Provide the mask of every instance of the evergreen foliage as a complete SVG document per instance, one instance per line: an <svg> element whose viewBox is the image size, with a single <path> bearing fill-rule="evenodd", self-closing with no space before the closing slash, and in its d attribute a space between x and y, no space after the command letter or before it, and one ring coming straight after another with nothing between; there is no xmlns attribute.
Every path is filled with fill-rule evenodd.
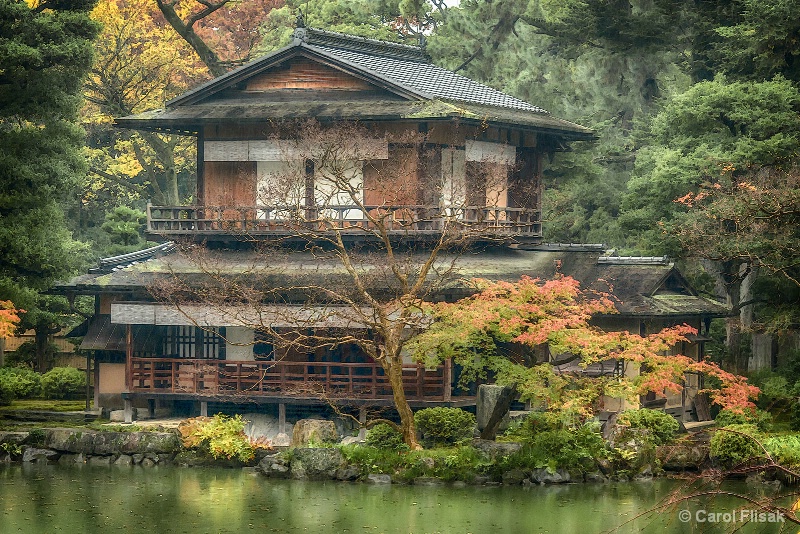
<svg viewBox="0 0 800 534"><path fill-rule="evenodd" d="M71 399L78 398L86 393L86 375L84 371L71 367L56 367L41 376L41 386L44 397L48 399Z"/></svg>
<svg viewBox="0 0 800 534"><path fill-rule="evenodd" d="M23 1L1 0L0 5L0 221L0 299L7 299L26 310L22 326L48 330L57 319L50 308L51 299L40 298L38 292L47 288L52 282L73 272L83 263L86 247L73 239L64 217L64 206L74 201L76 188L87 168L80 151L83 141L83 132L76 123L78 110L81 105L80 88L92 62L92 41L99 28L87 15L94 2L35 2L35 8Z"/></svg>
<svg viewBox="0 0 800 534"><path fill-rule="evenodd" d="M670 415L660 410L642 409L628 410L621 413L617 420L618 424L634 429L643 429L647 430L651 442L656 445L663 445L672 441L675 437L680 427L679 423Z"/></svg>
<svg viewBox="0 0 800 534"><path fill-rule="evenodd" d="M710 455L723 465L727 467L733 467L749 460L763 455L760 443L761 435L755 425L747 424L733 424L717 430L710 440Z"/></svg>
<svg viewBox="0 0 800 534"><path fill-rule="evenodd" d="M378 423L367 432L365 443L367 446L385 450L391 450L395 451L408 450L408 446L404 442L402 434L390 425L385 423Z"/></svg>
<svg viewBox="0 0 800 534"><path fill-rule="evenodd" d="M22 367L5 367L0 369L0 389L9 392L13 398L23 399L37 396L41 391L41 375L28 368Z"/></svg>
<svg viewBox="0 0 800 534"><path fill-rule="evenodd" d="M426 408L415 412L414 417L417 428L421 434L425 443L434 446L452 445L470 439L473 434L476 420L475 415L458 408L437 407L433 408Z"/></svg>

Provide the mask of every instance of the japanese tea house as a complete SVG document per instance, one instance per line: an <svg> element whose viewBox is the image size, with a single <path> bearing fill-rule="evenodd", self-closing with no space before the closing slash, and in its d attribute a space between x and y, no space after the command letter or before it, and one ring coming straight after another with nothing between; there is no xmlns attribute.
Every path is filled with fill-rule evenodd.
<svg viewBox="0 0 800 534"><path fill-rule="evenodd" d="M368 223L365 212L390 211L398 241L424 243L441 231L433 214L447 212L472 232L475 249L458 260L463 277L515 280L521 276L550 277L559 269L591 286L601 279L612 282L620 314L599 319L606 327L648 332L685 321L701 330L709 318L726 314L725 307L697 295L665 258L616 258L596 246L549 246L541 244L541 172L543 160L572 141L594 138L587 128L556 118L538 107L431 64L424 49L300 27L290 45L210 81L168 102L166 108L117 119L119 127L195 136L197 149L197 186L192 206L147 206L148 233L165 239L192 239L209 250L223 270L234 272L252 260L253 251L242 245L242 237L290 247L297 231L276 206L287 199L259 193L286 160L296 158L290 141L275 125L287 120L312 119L324 128L347 122L358 124L369 137L351 139L358 155L347 182L364 195L361 205L337 201L337 191L328 191L325 207L336 231L356 242ZM298 395L297 384L323 383L354 404L391 405L391 390L380 366L351 346L276 356L268 340L207 310L201 321L149 296L148 285L167 272L192 273L192 265L182 264L169 241L152 249L101 261L96 269L61 286L61 292L96 296L96 316L86 327L82 348L95 351L95 404L108 408L192 405L207 413L209 403L248 402L277 405L323 404L319 397ZM404 372L405 390L413 407L440 405L466 406L475 403L474 392L457 389L450 362L431 370L409 361ZM305 187L295 205L301 211L319 208L319 190L314 188L315 175L323 167L303 160ZM372 186L382 168L403 168L400 187L390 196ZM312 258L301 254L274 268L286 278ZM667 402L683 416L689 408L691 388ZM424 136L424 142L399 142L396 135L406 130ZM322 283L345 284L349 282L331 267ZM467 184L477 169L496 178ZM700 357L703 343L682 353ZM625 372L618 368L592 372ZM461 296L455 290L445 298Z"/></svg>

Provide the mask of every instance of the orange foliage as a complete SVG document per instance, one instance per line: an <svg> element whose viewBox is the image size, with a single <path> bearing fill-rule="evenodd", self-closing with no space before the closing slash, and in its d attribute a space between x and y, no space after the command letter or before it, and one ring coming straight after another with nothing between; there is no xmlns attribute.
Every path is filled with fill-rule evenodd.
<svg viewBox="0 0 800 534"><path fill-rule="evenodd" d="M18 313L24 313L24 310L16 309L11 301L0 301L0 338L4 338L10 336L13 332L16 326L21 320Z"/></svg>
<svg viewBox="0 0 800 534"><path fill-rule="evenodd" d="M679 342L688 341L687 335L696 334L696 329L686 324L663 329L659 332L644 336L624 331L607 332L589 323L594 315L617 313L611 294L581 289L578 281L566 275L546 281L524 277L517 283L475 280L479 293L455 303L439 303L434 306L434 314L439 320L429 332L421 335L428 337L427 349L436 344L458 343L476 334L488 335L495 340L548 349L554 355L572 354L578 356L581 367L604 361L622 361L639 369L640 373L634 377L619 377L607 384L609 390L631 398L651 392L662 394L666 391L679 392L686 373L698 373L716 378L721 385L718 389L707 390L713 401L723 407L737 411L753 406L750 399L758 395L759 389L746 383L746 378L726 372L709 360L697 361L687 356L668 354ZM576 399L563 398L559 401L549 400L553 404L572 405ZM519 371L511 371L517 381L521 375ZM575 381L585 381L585 377L574 376ZM597 384L588 387L597 389Z"/></svg>

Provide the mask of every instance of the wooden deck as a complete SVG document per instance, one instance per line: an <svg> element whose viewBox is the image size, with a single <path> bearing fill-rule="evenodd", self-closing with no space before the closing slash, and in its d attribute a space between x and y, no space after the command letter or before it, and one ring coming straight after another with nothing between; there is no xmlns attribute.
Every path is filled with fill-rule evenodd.
<svg viewBox="0 0 800 534"><path fill-rule="evenodd" d="M244 234L258 236L293 236L334 230L355 235L368 233L376 228L366 215L365 211L382 220L390 234L439 235L445 224L457 224L466 232L493 237L509 236L536 239L541 238L541 219L539 211L525 208L487 207L443 208L439 206L364 206L364 210L354 205L330 206L320 209L315 208L290 210L267 206L157 206L147 205L147 231L152 234L165 235L207 235Z"/></svg>
<svg viewBox="0 0 800 534"><path fill-rule="evenodd" d="M382 368L377 364L326 362L266 361L238 361L195 359L130 358L127 369L127 381L129 392L139 394L174 395L184 397L220 397L241 398L288 397L328 399L377 400L392 400L391 388ZM405 365L403 371L404 389L408 400L451 402L451 370L449 361L431 371L420 365Z"/></svg>

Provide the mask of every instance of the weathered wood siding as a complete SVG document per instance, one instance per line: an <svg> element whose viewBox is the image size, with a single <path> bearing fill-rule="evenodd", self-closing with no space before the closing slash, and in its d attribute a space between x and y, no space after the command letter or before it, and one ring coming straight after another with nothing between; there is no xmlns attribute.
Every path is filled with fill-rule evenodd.
<svg viewBox="0 0 800 534"><path fill-rule="evenodd" d="M416 205L422 203L421 194L420 179L418 174L419 156L417 147L391 147L387 160L372 160L365 162L363 169L364 185L364 201L366 205L396 205Z"/></svg>
<svg viewBox="0 0 800 534"><path fill-rule="evenodd" d="M202 203L207 206L252 206L256 204L256 161L207 161L205 165L204 196Z"/></svg>
<svg viewBox="0 0 800 534"><path fill-rule="evenodd" d="M244 91L268 91L292 89L323 90L328 89L362 91L372 90L376 87L363 80L335 69L304 58L296 58L249 80Z"/></svg>

